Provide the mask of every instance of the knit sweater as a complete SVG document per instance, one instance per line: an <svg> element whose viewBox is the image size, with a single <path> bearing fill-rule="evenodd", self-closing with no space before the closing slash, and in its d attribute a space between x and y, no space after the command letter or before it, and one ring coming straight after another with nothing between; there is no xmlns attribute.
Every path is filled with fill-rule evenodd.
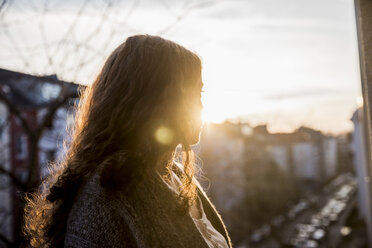
<svg viewBox="0 0 372 248"><path fill-rule="evenodd" d="M135 247L141 248L156 247L208 248L207 244L197 228L190 214L180 215L176 208L176 193L169 188L157 173L151 173L146 179L139 182L130 194L124 194L119 192L111 193L100 186L98 173L94 175L79 191L71 209L68 219L64 247ZM200 186L198 186L198 192L206 215L216 230L222 234L231 248L231 242L225 227L220 216Z"/></svg>

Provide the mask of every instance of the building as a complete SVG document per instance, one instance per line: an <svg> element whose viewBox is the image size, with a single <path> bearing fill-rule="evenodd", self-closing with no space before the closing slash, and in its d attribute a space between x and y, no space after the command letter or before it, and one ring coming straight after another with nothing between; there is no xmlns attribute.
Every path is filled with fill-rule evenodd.
<svg viewBox="0 0 372 248"><path fill-rule="evenodd" d="M73 113L70 108L78 98L78 90L79 85L62 81L55 76L35 76L3 69L0 69L0 85L1 93L4 98L0 98L0 145L2 146L0 160L0 164L4 170L8 171L18 179L20 183L25 183L29 175L30 160L34 154L36 156L35 160L37 165L36 172L39 179L48 174L48 163L63 155L63 138L66 137L66 126L72 122L73 118ZM20 231L23 205L21 200L22 194L20 188L10 181L8 176L2 175L2 181L3 186L0 190L0 205L2 216L0 216L0 233L6 236L9 240L13 240ZM31 137L41 126L45 116L50 112L51 106L57 102L61 96L60 91L65 96L75 96L63 101L57 106L57 109L50 122L45 123L40 138ZM30 129L26 130L22 122L17 116L14 112L18 110ZM36 146L36 150L32 149Z"/></svg>
<svg viewBox="0 0 372 248"><path fill-rule="evenodd" d="M289 177L303 184L305 188L312 187L320 189L323 184L336 176L341 170L338 165L340 144L344 140L339 137L329 136L310 128L302 127L291 133L273 133L268 132L266 124L252 128L248 124L243 124L223 123L225 124L209 124L204 128L201 138L201 144L202 158L213 161L213 170L210 170L209 174L217 182L222 178L226 178L227 174L232 173L235 181L239 183L240 171L246 160L261 153L258 163L263 159L270 160L284 173ZM229 209L230 204L226 197L214 200L222 203L221 209ZM349 143L342 152L346 149L350 149ZM230 193L226 195L232 196L237 193ZM204 161L204 167L209 167ZM226 184L221 184L226 190ZM227 188L235 186L230 184Z"/></svg>
<svg viewBox="0 0 372 248"><path fill-rule="evenodd" d="M260 143L266 150L271 158L283 172L299 181L306 181L315 186L322 184L336 175L339 171L338 164L338 137L328 136L310 128L302 127L291 133L276 133L272 134L267 131L267 127L264 125L255 128L252 137L254 143Z"/></svg>
<svg viewBox="0 0 372 248"><path fill-rule="evenodd" d="M248 130L251 128L247 125L238 125L230 123L226 123L221 125L217 124L209 124L204 127L203 130L200 143L201 157L203 161L203 169L208 172L207 178L215 183L209 193L213 198L214 203L219 206L219 210L225 212L229 212L233 207L239 201L243 194L242 189L240 186L243 179L241 172L241 166L243 166L244 146L244 134L241 129ZM205 188L209 189L209 183L204 183ZM230 180L230 183L226 184L226 180ZM202 184L203 182L203 178L201 178Z"/></svg>
<svg viewBox="0 0 372 248"><path fill-rule="evenodd" d="M3 174L0 174L0 229L0 233L7 237L12 238L12 222L11 213L12 209L11 190L11 182L9 177ZM8 111L5 105L0 102L0 168L3 168L8 171L11 169L10 158L10 145L9 147L10 140L10 136L9 125L8 121L9 115Z"/></svg>
<svg viewBox="0 0 372 248"><path fill-rule="evenodd" d="M339 173L338 161L339 155L339 137L328 136L310 128L302 127L291 133L270 133L265 125L253 127L247 124L229 122L220 124L207 124L203 129L198 149L206 179L201 178L202 184L211 198L224 219L226 225L233 235L233 241L239 243L255 228L268 223L277 216L283 214L291 203L295 203L304 192L321 190L324 184ZM264 207L265 213L261 212Z"/></svg>
<svg viewBox="0 0 372 248"><path fill-rule="evenodd" d="M358 205L360 217L361 217L365 220L371 219L372 208L371 203L371 194L369 185L370 183L370 178L368 174L368 163L366 151L366 137L365 133L363 108L358 108L354 113L351 119L354 125L354 130L352 144L354 155L353 157L354 159L355 170L357 178L358 188Z"/></svg>

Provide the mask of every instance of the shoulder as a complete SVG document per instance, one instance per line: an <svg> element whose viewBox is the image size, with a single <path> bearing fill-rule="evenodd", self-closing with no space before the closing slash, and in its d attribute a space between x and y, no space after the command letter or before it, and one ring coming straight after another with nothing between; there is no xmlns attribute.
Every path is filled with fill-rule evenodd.
<svg viewBox="0 0 372 248"><path fill-rule="evenodd" d="M66 233L64 245L66 247L134 247L135 243L130 231L124 220L111 205L112 200L110 196L104 192L103 188L99 185L98 176L96 175L83 186L77 195L70 211L67 221Z"/></svg>
<svg viewBox="0 0 372 248"><path fill-rule="evenodd" d="M216 230L222 234L226 240L230 248L231 246L232 248L231 240L226 227L223 221L221 216L203 189L198 180L194 177L194 181L196 185L197 189L198 196L199 196L203 205L203 208L206 215L208 219ZM182 164L178 163L179 162L174 161L175 166L173 167L176 174L182 174L183 172L183 168Z"/></svg>
<svg viewBox="0 0 372 248"><path fill-rule="evenodd" d="M206 193L203 189L199 182L195 179L195 180L197 187L198 195L200 198L203 205L204 211L208 219L212 224L215 229L223 235L229 247L232 247L231 239L229 235L226 227L223 221L221 216L214 205L209 198Z"/></svg>

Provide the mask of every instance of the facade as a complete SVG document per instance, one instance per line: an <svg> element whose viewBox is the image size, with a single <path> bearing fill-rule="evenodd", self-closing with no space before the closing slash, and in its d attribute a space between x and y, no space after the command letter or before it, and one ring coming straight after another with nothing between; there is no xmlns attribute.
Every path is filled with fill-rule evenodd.
<svg viewBox="0 0 372 248"><path fill-rule="evenodd" d="M217 125L209 124L203 128L200 144L201 156L203 162L202 169L208 172L207 178L214 182L214 186L209 192L213 198L214 203L219 206L219 210L223 212L229 212L233 207L239 201L243 194L242 189L239 185L241 185L243 178L242 179L241 169L244 153L244 137L242 137L241 126L232 124ZM209 190L209 182L203 182L203 177L199 178L207 190ZM230 183L226 184L226 180L230 180Z"/></svg>
<svg viewBox="0 0 372 248"><path fill-rule="evenodd" d="M293 160L295 171L295 177L300 179L307 180L315 180L320 177L321 172L320 167L321 157L319 156L320 148L311 142L299 142L295 144L294 143L292 148L293 150Z"/></svg>
<svg viewBox="0 0 372 248"><path fill-rule="evenodd" d="M354 113L351 120L353 121L354 126L354 130L352 144L354 155L353 157L354 159L355 170L357 178L358 188L358 205L360 217L361 217L365 220L371 219L371 215L370 217L372 207L371 204L371 194L369 186L368 166L366 150L366 139L363 115L363 109L359 107Z"/></svg>
<svg viewBox="0 0 372 248"><path fill-rule="evenodd" d="M69 95L78 95L78 85L58 80L55 76L49 76L41 77L0 69L0 83L1 91L12 105L15 106L27 123L31 131L35 130L40 127L42 121L50 106L59 95L62 90ZM14 114L6 103L0 101L0 145L2 146L0 150L0 164L4 170L11 172L21 183L25 183L29 175L29 170L31 154L30 133L26 131L18 117ZM73 119L73 113L70 108L78 98L72 98L58 108L51 123L47 123L43 132L37 144L36 160L38 165L36 173L38 178L44 178L48 173L48 164L57 159L63 155L63 140L66 136L66 129ZM12 241L20 230L22 214L22 194L20 188L11 182L7 176L0 174L2 184L7 184L0 188L0 206L1 210L0 223L0 233Z"/></svg>
<svg viewBox="0 0 372 248"><path fill-rule="evenodd" d="M338 164L339 162L338 155L340 152L338 143L342 142L333 137L326 137L323 141L323 145L322 149L324 150L324 158L323 156L324 162L324 168L325 178L328 179L333 177L342 170ZM350 143L348 146L348 150L350 150Z"/></svg>
<svg viewBox="0 0 372 248"><path fill-rule="evenodd" d="M286 212L289 205L297 203L301 194L311 191L314 193L322 189L325 184L340 173L339 162L339 137L328 136L309 128L302 127L292 133L270 133L265 125L251 127L247 124L221 123L223 124L207 124L203 129L198 149L202 164L203 175L200 180L221 214L228 228L235 235L231 238L236 242L242 242L254 230L261 227ZM349 145L344 147L347 151Z"/></svg>
<svg viewBox="0 0 372 248"><path fill-rule="evenodd" d="M253 133L253 137L259 135L254 140L261 140L271 158L280 169L289 176L298 180L303 180L312 182L315 184L320 184L332 178L339 172L338 163L338 146L339 138L325 135L315 130L306 127L302 127L291 133L283 133L271 134L266 130L265 132L259 131L256 135L256 132ZM262 126L261 129L266 129L266 126Z"/></svg>
<svg viewBox="0 0 372 248"><path fill-rule="evenodd" d="M372 153L370 152L372 145L372 96L371 92L372 86L372 36L372 1L368 0L354 0L355 7L356 19L358 39L359 57L360 64L361 82L364 104L364 112L365 136L366 153L367 159L366 176L364 181L370 192L368 198L371 198L372 184L371 185L372 169ZM370 207L368 217L366 220L369 248L372 248L372 210Z"/></svg>
<svg viewBox="0 0 372 248"><path fill-rule="evenodd" d="M245 124L239 124L226 123L222 124L210 124L203 130L200 144L202 153L202 159L208 158L207 161L213 160L213 170L209 171L214 175L207 175L213 177L213 182L218 182L225 179L229 172L236 182L240 182L240 170L244 169L244 162L260 154L261 158L257 158L258 163L262 160L272 161L279 170L290 178L300 182L305 182L305 186L321 187L326 182L333 178L340 172L339 163L339 137L328 136L310 128L302 127L292 133L269 133L265 125L259 126L252 128ZM228 210L229 205L226 201L229 197L222 196L220 200L214 200L224 204L218 209L224 209ZM235 185L220 184L226 189ZM209 165L204 160L203 164L207 171ZM249 133L242 131L248 127L251 131ZM236 194L234 193L228 193L229 196ZM350 149L349 145L344 149Z"/></svg>
<svg viewBox="0 0 372 248"><path fill-rule="evenodd" d="M12 198L11 200L12 192L11 181L6 175L0 174L0 233L11 239L13 238L12 231L13 228L11 215L12 209ZM10 126L8 122L9 114L8 110L4 104L0 102L0 166L8 171L11 169L10 152Z"/></svg>

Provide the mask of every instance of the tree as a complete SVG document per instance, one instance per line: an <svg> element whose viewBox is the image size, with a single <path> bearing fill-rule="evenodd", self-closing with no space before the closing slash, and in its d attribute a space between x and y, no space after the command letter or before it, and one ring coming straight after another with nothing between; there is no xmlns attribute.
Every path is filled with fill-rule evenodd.
<svg viewBox="0 0 372 248"><path fill-rule="evenodd" d="M13 187L15 191L21 193L14 196L18 206L15 210L16 216L21 220L13 222L17 225L14 229L14 241L9 240L6 235L0 234L0 240L9 247L17 247L22 241L21 227L23 214L24 201L23 196L28 193L32 193L36 189L37 189L41 179L40 173L39 152L40 141L45 131L53 126L53 120L55 119L58 109L69 106L70 101L79 97L78 86L76 85L60 81L52 77L35 77L19 74L25 76L29 80L26 84L31 87L36 87L32 84L53 84L59 89L59 93L46 101L35 104L31 107L28 102L27 109L20 99L31 98L25 95L30 91L19 91L15 88L10 86L5 80L0 81L0 101L8 111L7 120L3 120L2 126L11 125L11 119L14 118L20 124L22 131L27 137L28 152L26 173L22 175L18 175L10 168L4 166L4 161L0 161L0 174L7 177L8 181L2 185L5 188L10 187L11 192ZM28 111L37 112L41 117L36 122L27 118ZM9 217L10 212L1 216L0 222ZM2 144L6 146L11 144Z"/></svg>

